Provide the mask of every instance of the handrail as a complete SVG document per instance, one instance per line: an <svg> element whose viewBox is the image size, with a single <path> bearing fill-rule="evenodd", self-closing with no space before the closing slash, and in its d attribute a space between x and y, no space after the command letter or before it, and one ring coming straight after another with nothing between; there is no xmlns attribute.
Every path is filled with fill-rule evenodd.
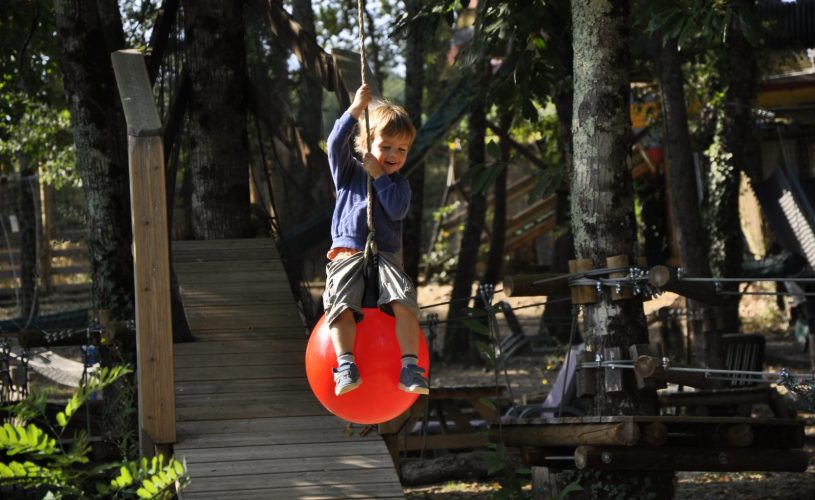
<svg viewBox="0 0 815 500"><path fill-rule="evenodd" d="M122 50L112 53L111 58L127 124L132 217L137 349L138 401L141 454L150 456L158 452L165 452L176 440L174 366L173 358L169 247L167 223L165 171L161 124L153 96L144 56L136 50Z"/></svg>

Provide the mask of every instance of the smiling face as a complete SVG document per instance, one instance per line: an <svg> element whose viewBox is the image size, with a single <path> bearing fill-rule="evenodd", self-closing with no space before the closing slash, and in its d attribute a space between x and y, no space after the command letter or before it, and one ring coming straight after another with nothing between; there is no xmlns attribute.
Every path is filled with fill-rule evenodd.
<svg viewBox="0 0 815 500"><path fill-rule="evenodd" d="M376 134L371 145L371 152L379 162L386 174L389 175L399 171L404 166L408 152L412 142L412 137L405 134L399 135L385 135Z"/></svg>

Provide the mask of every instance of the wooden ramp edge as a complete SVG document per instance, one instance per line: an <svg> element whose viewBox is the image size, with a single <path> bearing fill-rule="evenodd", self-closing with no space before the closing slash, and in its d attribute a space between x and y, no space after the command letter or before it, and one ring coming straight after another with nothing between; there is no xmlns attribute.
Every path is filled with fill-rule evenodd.
<svg viewBox="0 0 815 500"><path fill-rule="evenodd" d="M375 433L364 438L347 432L346 423L327 412L310 392L305 371L306 330L290 290L280 257L272 239L173 241L172 257L185 311L195 342L174 344L177 436L175 455L187 463L191 483L180 495L182 499L268 499L405 498L385 442Z"/></svg>

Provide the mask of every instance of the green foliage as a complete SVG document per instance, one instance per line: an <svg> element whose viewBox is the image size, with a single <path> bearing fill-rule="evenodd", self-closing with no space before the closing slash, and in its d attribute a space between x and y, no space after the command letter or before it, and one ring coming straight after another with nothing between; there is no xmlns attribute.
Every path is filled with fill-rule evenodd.
<svg viewBox="0 0 815 500"><path fill-rule="evenodd" d="M725 43L732 30L736 28L753 45L759 45L762 24L750 2L726 0L656 0L643 3L642 18L646 23L645 32L649 34L661 32L664 40L675 39L680 50L697 40L704 43Z"/></svg>
<svg viewBox="0 0 815 500"><path fill-rule="evenodd" d="M17 116L14 120L11 114L6 114L7 120L0 121L0 157L15 158L19 155L25 155L28 161L39 166L42 181L58 188L66 184L79 185L80 181L75 170L76 158L70 126L70 115L67 109L54 109L47 104L36 101L22 93L4 93L6 86L0 83L0 95L5 101L5 105L15 110L10 112Z"/></svg>
<svg viewBox="0 0 815 500"><path fill-rule="evenodd" d="M53 3L46 0L10 0L3 3L0 19L0 44L4 49L0 54L0 174L11 173L13 167L22 156L35 172L39 169L43 180L58 187L66 183L78 184L74 168L76 162L69 116L58 65L53 9Z"/></svg>
<svg viewBox="0 0 815 500"><path fill-rule="evenodd" d="M133 371L124 366L102 368L76 390L51 423L45 412L45 397L36 394L6 409L11 413L13 422L24 422L19 424L7 422L0 428L0 490L10 495L21 491L25 498L37 497L53 499L66 498L171 498L176 484L183 486L187 481L183 464L173 458L167 460L162 456L114 463L92 464L89 457L91 450L87 435L84 431L75 432L70 440L65 439L72 418L90 398L93 393L105 389Z"/></svg>

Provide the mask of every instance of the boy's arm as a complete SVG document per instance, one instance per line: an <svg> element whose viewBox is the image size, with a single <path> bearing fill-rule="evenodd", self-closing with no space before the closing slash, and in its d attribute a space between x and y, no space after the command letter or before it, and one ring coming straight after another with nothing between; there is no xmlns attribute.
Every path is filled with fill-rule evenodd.
<svg viewBox="0 0 815 500"><path fill-rule="evenodd" d="M335 186L339 186L343 173L353 162L349 141L357 121L347 112L337 119L332 130L327 139L327 152L329 165Z"/></svg>
<svg viewBox="0 0 815 500"><path fill-rule="evenodd" d="M405 218L409 209L411 198L411 191L410 186L406 178L399 174L395 174L393 177L386 175L381 176L373 182L377 199L390 219L395 220L401 220Z"/></svg>
<svg viewBox="0 0 815 500"><path fill-rule="evenodd" d="M332 175L335 185L338 186L344 169L354 164L353 158L349 144L349 140L360 117L372 99L372 93L370 87L366 84L358 88L354 99L346 112L336 121L327 141L328 157Z"/></svg>

